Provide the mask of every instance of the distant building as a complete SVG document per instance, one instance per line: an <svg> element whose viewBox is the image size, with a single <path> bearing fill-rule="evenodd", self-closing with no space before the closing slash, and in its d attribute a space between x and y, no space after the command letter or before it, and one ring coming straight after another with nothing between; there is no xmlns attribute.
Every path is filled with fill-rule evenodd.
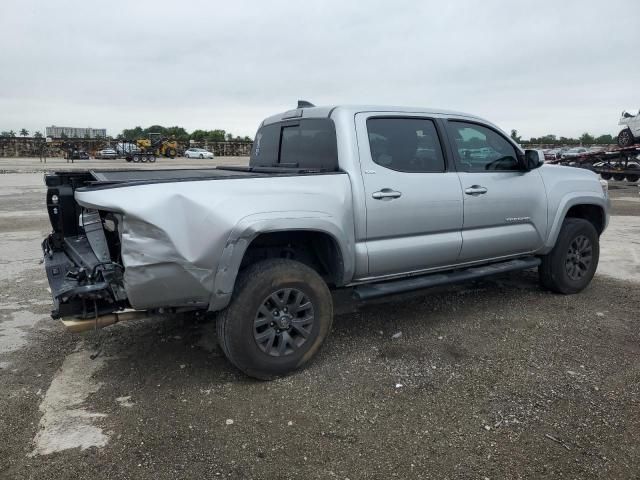
<svg viewBox="0 0 640 480"><path fill-rule="evenodd" d="M66 127L53 126L49 127L46 127L46 137L60 138L64 135L68 138L106 138L106 129L84 128Z"/></svg>

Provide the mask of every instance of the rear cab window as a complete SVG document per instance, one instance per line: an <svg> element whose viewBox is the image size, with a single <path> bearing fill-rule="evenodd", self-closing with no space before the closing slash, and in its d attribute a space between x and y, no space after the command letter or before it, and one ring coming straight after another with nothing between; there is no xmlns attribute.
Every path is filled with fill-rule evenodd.
<svg viewBox="0 0 640 480"><path fill-rule="evenodd" d="M339 171L335 127L333 121L327 118L310 118L280 122L263 126L258 131L251 151L250 162L250 167L283 167L329 171Z"/></svg>

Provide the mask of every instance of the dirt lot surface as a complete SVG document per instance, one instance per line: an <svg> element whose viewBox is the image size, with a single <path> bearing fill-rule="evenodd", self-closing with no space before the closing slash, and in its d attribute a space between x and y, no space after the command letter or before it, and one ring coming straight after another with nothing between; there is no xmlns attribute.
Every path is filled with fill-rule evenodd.
<svg viewBox="0 0 640 480"><path fill-rule="evenodd" d="M69 166L60 160L41 166L37 160L0 160L0 170L19 173L0 174L0 479L129 479L221 478L244 479L371 479L638 478L640 467L640 200L636 185L611 181L612 219L603 239L600 271L586 292L570 297L540 291L533 271L363 306L355 313L341 313L321 354L307 370L267 384L249 379L230 366L216 346L213 322L188 316L157 318L120 325L81 336L68 333L48 316L50 302L38 245L49 229L43 203L42 170ZM123 162L89 161L72 167L122 167ZM185 159L158 162L153 168L188 165ZM101 343L101 354L93 361L91 357ZM341 303L341 310L347 312L354 306ZM243 163L247 159L230 159L228 163Z"/></svg>

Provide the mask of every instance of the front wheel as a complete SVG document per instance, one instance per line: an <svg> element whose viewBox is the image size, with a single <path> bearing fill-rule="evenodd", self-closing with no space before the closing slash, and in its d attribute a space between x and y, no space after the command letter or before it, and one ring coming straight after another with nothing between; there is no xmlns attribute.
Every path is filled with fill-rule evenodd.
<svg viewBox="0 0 640 480"><path fill-rule="evenodd" d="M632 133L630 129L628 128L626 129L621 131L618 136L617 141L618 145L621 147L626 147L630 146L634 144L634 138Z"/></svg>
<svg viewBox="0 0 640 480"><path fill-rule="evenodd" d="M568 218L564 221L554 247L550 253L542 257L542 262L539 268L539 275L542 286L557 293L572 294L580 292L590 283L596 271L599 259L599 238L595 227L587 220L576 218Z"/></svg>
<svg viewBox="0 0 640 480"><path fill-rule="evenodd" d="M326 284L316 271L299 262L286 259L268 259L249 266L239 274L230 305L218 315L217 324L218 340L223 351L231 363L248 375L260 379L267 380L287 374L307 364L317 353L330 330L333 317L332 297Z"/></svg>

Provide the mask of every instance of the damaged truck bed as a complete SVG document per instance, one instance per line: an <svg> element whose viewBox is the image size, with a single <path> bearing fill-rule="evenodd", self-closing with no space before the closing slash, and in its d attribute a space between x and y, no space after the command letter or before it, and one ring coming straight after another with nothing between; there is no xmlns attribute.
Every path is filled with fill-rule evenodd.
<svg viewBox="0 0 640 480"><path fill-rule="evenodd" d="M256 202L259 188L253 185L237 186L250 180L268 180L277 177L290 178L321 173L313 169L250 167L228 167L211 169L76 171L48 173L45 177L47 188L46 204L53 231L42 243L45 265L54 303L53 318L93 319L128 308L145 309L182 310L205 309L211 304L215 275L230 232L222 228L222 221L215 221L215 212L230 212L222 206L238 202L229 198L229 186L219 189L222 180L243 180L233 184L232 191L251 190L251 195L245 196Z"/></svg>

